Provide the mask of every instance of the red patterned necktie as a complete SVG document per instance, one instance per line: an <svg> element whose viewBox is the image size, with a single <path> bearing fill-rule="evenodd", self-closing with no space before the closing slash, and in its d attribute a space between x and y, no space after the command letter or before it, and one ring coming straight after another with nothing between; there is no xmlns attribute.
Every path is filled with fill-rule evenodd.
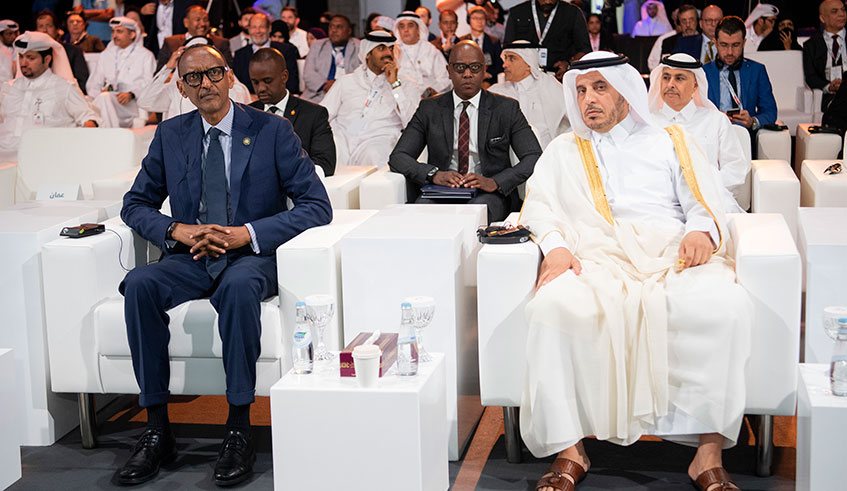
<svg viewBox="0 0 847 491"><path fill-rule="evenodd" d="M468 101L462 101L462 111L459 120L458 143L458 172L463 175L467 174L469 169L469 118L467 112L467 108L471 103Z"/></svg>

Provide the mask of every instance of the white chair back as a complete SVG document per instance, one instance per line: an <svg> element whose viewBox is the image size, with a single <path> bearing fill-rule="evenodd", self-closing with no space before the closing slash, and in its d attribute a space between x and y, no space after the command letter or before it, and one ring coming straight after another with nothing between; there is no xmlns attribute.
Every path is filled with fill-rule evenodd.
<svg viewBox="0 0 847 491"><path fill-rule="evenodd" d="M763 52L754 52L744 55L750 59L765 65L771 83L773 87L773 93L779 109L803 109L797 105L797 96L798 88L805 88L805 83L803 74L802 51L765 51ZM744 97L742 93L742 104Z"/></svg>
<svg viewBox="0 0 847 491"><path fill-rule="evenodd" d="M93 73L95 69L101 53L84 53L84 57L88 68L89 73Z"/></svg>

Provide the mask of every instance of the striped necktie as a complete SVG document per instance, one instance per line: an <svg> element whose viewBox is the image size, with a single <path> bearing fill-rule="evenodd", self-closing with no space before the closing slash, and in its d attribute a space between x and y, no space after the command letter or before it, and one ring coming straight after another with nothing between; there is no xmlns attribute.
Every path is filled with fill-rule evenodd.
<svg viewBox="0 0 847 491"><path fill-rule="evenodd" d="M469 117L467 113L467 108L471 103L468 101L462 101L462 111L460 115L460 119L458 135L458 172L463 175L467 174L469 169Z"/></svg>

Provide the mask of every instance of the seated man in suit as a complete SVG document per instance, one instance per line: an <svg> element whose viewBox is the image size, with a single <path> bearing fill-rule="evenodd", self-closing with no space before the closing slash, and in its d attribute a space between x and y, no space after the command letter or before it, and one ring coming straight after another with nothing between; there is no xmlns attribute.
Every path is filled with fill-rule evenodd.
<svg viewBox="0 0 847 491"><path fill-rule="evenodd" d="M289 93L285 87L288 76L283 55L273 48L262 48L253 55L250 64L250 78L259 99L250 105L262 111L267 111L283 117L290 121L305 150L316 164L322 168L326 177L334 174L336 163L336 151L331 128L328 121L328 113L325 107L304 100Z"/></svg>
<svg viewBox="0 0 847 491"><path fill-rule="evenodd" d="M847 21L847 11L844 4L841 0L824 0L819 7L819 14L823 27L823 31L812 36L803 46L803 60L804 76L806 83L811 89L823 89L822 110L826 110L840 86L842 82L845 61L847 57L847 53L845 37L845 25Z"/></svg>
<svg viewBox="0 0 847 491"><path fill-rule="evenodd" d="M155 477L161 464L175 458L176 446L167 415L169 368L169 309L189 300L208 297L217 312L229 407L225 438L213 473L216 485L235 485L249 477L255 457L249 417L250 404L254 401L257 361L260 350L260 302L277 293L276 248L304 230L331 222L332 212L326 191L288 121L231 101L228 92L234 81L222 54L210 45L187 47L178 65L179 89L199 109L160 123L132 189L125 195L121 216L125 223L165 253L158 263L136 267L128 273L118 290L124 295L127 332L136 379L140 388L139 404L147 409L148 425L116 479L121 484L139 484ZM172 217L159 212L166 197L170 197ZM287 197L295 203L291 211L286 208Z"/></svg>
<svg viewBox="0 0 847 491"><path fill-rule="evenodd" d="M287 90L295 94L299 94L299 70L297 64L297 60L300 56L296 47L286 42L274 42L269 39L270 34L271 20L269 16L262 12L258 12L249 19L248 30L252 43L243 47L235 53L233 69L235 76L250 90L251 94L255 92L250 81L249 70L249 64L253 54L259 49L269 47L276 49L282 53L286 61L286 68L289 74L289 78L286 84Z"/></svg>
<svg viewBox="0 0 847 491"><path fill-rule="evenodd" d="M698 20L697 9L691 5L683 5L678 9L676 22L677 30L670 36L658 38L654 44L648 57L648 66L651 70L658 66L662 58L666 55L677 53L686 53L700 60L703 35L698 32Z"/></svg>
<svg viewBox="0 0 847 491"><path fill-rule="evenodd" d="M487 20L485 8L478 6L474 6L469 9L468 16L468 22L472 32L460 38L460 40L470 40L475 42L482 48L485 58L486 70L483 88L487 88L497 83L497 75L503 71L502 61L500 57L501 51L500 39L485 33L485 29Z"/></svg>
<svg viewBox="0 0 847 491"><path fill-rule="evenodd" d="M458 18L456 12L450 9L445 9L440 11L438 26L440 30L441 36L429 42L434 46L444 55L445 60L449 59L450 50L459 40L455 33L458 26Z"/></svg>
<svg viewBox="0 0 847 491"><path fill-rule="evenodd" d="M349 19L343 15L334 15L330 21L328 29L328 38L314 41L306 58L303 76L305 80L304 98L319 103L336 81L346 74L351 73L361 64L359 55L360 41L352 37L352 26Z"/></svg>
<svg viewBox="0 0 847 491"><path fill-rule="evenodd" d="M405 129L389 159L390 169L406 176L409 201L413 202L420 193L420 187L426 184L479 189L478 195L468 202L488 205L488 221L501 221L512 211L519 210L520 202L517 189L532 173L536 161L541 154L539 143L515 100L488 92L482 88L485 67L483 51L472 41L461 41L451 52L448 68L453 90L438 97L422 100L418 109ZM426 145L428 149L428 163L421 163L416 160ZM509 154L510 147L520 160L515 166L511 165ZM434 203L425 199L417 199L417 203Z"/></svg>
<svg viewBox="0 0 847 491"><path fill-rule="evenodd" d="M172 53L185 44L186 41L193 37L208 37L219 51L224 54L226 61L230 67L233 61L228 40L210 33L210 24L208 14L204 8L198 5L192 5L186 10L183 22L186 28L187 33L174 35L166 38L158 53L156 70L157 72L168 63Z"/></svg>
<svg viewBox="0 0 847 491"><path fill-rule="evenodd" d="M765 66L743 57L746 31L743 21L736 16L727 16L722 19L716 28L717 57L715 61L704 66L709 85L708 96L718 109L727 113L733 123L742 125L752 132L757 131L761 126L775 123L777 118L777 107L772 88Z"/></svg>

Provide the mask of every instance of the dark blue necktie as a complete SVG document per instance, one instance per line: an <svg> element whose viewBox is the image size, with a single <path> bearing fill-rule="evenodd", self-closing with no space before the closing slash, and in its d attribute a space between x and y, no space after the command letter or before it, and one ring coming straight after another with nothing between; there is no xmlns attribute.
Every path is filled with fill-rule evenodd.
<svg viewBox="0 0 847 491"><path fill-rule="evenodd" d="M736 94L738 94L737 79L734 70L730 67L728 76L728 80ZM739 108L735 98L730 93L730 97L733 109L737 109Z"/></svg>
<svg viewBox="0 0 847 491"><path fill-rule="evenodd" d="M228 198L226 174L224 157L219 137L222 132L218 129L213 127L208 132L209 139L204 176L205 199L206 209L206 223L228 226ZM209 275L214 279L222 272L227 263L225 255L215 258L207 256L206 268Z"/></svg>

